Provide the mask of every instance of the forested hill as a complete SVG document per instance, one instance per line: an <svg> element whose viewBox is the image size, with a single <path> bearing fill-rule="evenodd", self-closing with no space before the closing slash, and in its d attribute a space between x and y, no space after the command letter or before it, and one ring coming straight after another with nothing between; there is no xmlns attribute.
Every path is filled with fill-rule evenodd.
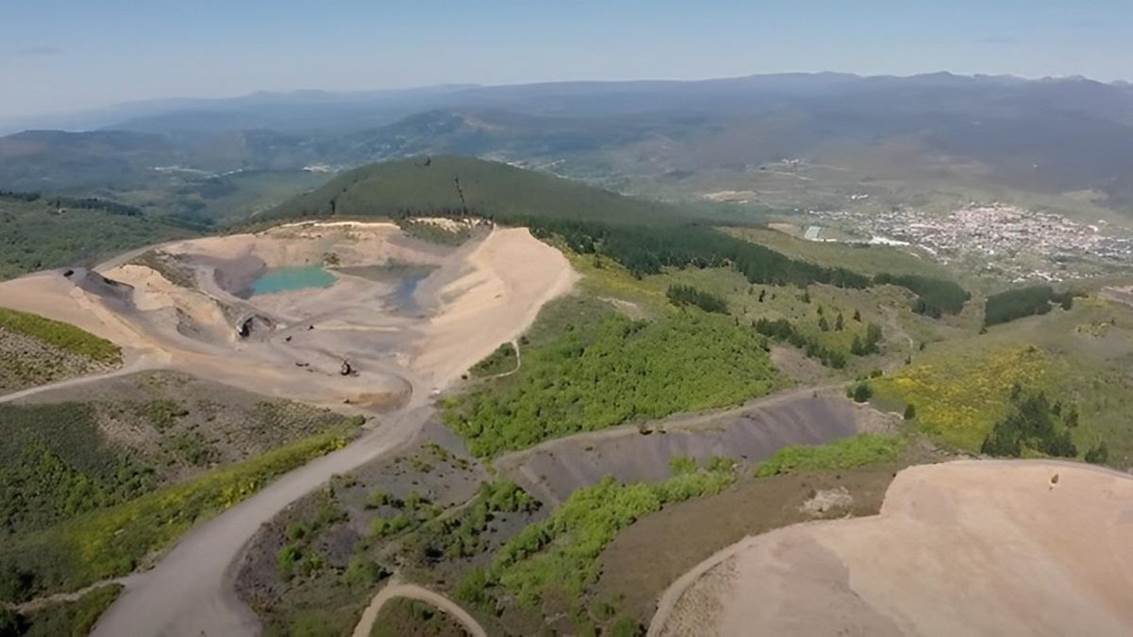
<svg viewBox="0 0 1133 637"><path fill-rule="evenodd" d="M0 281L38 270L77 265L93 265L99 260L133 248L170 239L191 237L199 234L198 230L176 218L150 216L133 206L101 198L79 198L32 192L0 191Z"/></svg>
<svg viewBox="0 0 1133 637"><path fill-rule="evenodd" d="M901 277L884 273L871 277L836 266L824 266L796 259L705 225L714 221L666 204L628 197L564 179L495 162L453 155L387 162L359 168L339 176L317 190L298 196L256 220L372 216L396 218L435 215L470 215L491 218L502 223L529 227L537 237L562 239L574 252L604 254L639 276L659 273L663 267L733 267L753 283L808 285L816 282L860 289L874 284L895 284L916 293L915 311L933 316L959 312L969 295L954 282L924 277Z"/></svg>
<svg viewBox="0 0 1133 637"><path fill-rule="evenodd" d="M300 195L257 219L278 219L302 217L351 216L374 216L391 217L436 214L467 214L500 219L531 216L575 220L598 220L611 223L676 223L684 218L684 214L674 206L624 196L544 173L521 169L503 163L458 156L434 156L384 162L361 167L342 174L316 190Z"/></svg>

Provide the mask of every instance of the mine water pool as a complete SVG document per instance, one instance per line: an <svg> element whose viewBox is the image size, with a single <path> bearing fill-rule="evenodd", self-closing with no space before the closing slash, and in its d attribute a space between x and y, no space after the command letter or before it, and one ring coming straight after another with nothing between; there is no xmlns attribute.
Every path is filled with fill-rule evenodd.
<svg viewBox="0 0 1133 637"><path fill-rule="evenodd" d="M270 268L251 283L251 296L273 293L295 291L306 289L330 287L336 281L335 276L319 265L308 265L306 266L289 266Z"/></svg>

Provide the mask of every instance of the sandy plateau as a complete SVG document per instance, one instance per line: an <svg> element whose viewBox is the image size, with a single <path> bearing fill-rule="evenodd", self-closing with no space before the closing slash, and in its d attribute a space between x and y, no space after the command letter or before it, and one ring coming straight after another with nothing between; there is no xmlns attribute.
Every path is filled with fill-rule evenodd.
<svg viewBox="0 0 1133 637"><path fill-rule="evenodd" d="M50 270L0 284L0 298L5 306L72 323L123 346L129 368L171 368L257 392L324 404L345 403L378 408L396 407L440 389L500 344L525 330L544 302L570 289L576 276L561 253L533 238L526 229L481 228L461 247L446 247L410 238L392 223L323 222L282 225L265 231L170 243L110 262L93 273L83 270ZM328 287L251 295L251 286L259 276L277 267L325 267L335 278Z"/></svg>
<svg viewBox="0 0 1133 637"><path fill-rule="evenodd" d="M907 468L892 481L879 516L800 524L746 539L710 558L675 582L662 598L649 635L781 635L1133 635L1133 480L1128 475L1084 465L1046 461L963 461Z"/></svg>

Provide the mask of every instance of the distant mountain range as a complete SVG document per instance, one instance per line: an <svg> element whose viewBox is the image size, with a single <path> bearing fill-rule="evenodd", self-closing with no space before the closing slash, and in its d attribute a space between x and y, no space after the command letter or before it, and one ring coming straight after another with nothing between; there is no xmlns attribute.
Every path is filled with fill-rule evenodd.
<svg viewBox="0 0 1133 637"><path fill-rule="evenodd" d="M1003 76L961 76L943 73L903 77L819 73L766 75L699 81L570 82L504 86L453 86L359 93L259 93L234 99L168 100L130 104L58 120L59 125L93 128L84 132L28 131L0 138L0 188L69 191L101 186L132 187L153 179L155 166L178 166L211 173L242 169L289 170L315 164L344 168L379 160L422 154L452 153L496 158L618 186L618 179L676 179L718 169L738 176L764 163L797 157L860 169L863 179L926 177L945 180L958 176L984 184L1043 193L1088 192L1099 204L1122 211L1133 205L1133 86L1078 78L1030 80ZM869 157L868 170L857 164L860 157Z"/></svg>

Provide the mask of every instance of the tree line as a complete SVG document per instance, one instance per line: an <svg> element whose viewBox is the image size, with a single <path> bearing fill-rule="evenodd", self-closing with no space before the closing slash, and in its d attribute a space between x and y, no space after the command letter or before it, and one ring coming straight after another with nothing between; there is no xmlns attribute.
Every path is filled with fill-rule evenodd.
<svg viewBox="0 0 1133 637"><path fill-rule="evenodd" d="M994 456L1019 457L1028 451L1035 451L1054 457L1077 457L1078 450L1072 440L1071 431L1078 423L1077 410L1073 408L1064 410L1061 403L1051 404L1043 392L1023 391L1017 384L1010 394L1008 415L995 424L981 446L981 453Z"/></svg>
<svg viewBox="0 0 1133 637"><path fill-rule="evenodd" d="M673 284L668 287L667 296L671 303L679 307L693 305L707 312L724 314L728 313L728 305L725 299L717 295L701 290L689 285Z"/></svg>
<svg viewBox="0 0 1133 637"><path fill-rule="evenodd" d="M67 208L97 210L127 216L143 216L142 208L96 197L84 197L80 198L63 196L48 196L38 192L0 191L0 199L29 203L41 201L50 206L57 208Z"/></svg>
<svg viewBox="0 0 1133 637"><path fill-rule="evenodd" d="M918 275L882 273L872 277L840 267L827 267L789 257L767 247L732 236L710 227L691 225L665 225L649 226L529 216L513 216L499 220L506 223L527 226L536 237L543 239L561 238L571 250L583 254L599 253L621 263L636 277L660 273L664 267L681 268L730 267L745 276L749 283L804 286L817 283L852 289L864 289L874 285L890 284L905 288L917 295L913 305L914 311L934 317L959 312L970 297L969 293L953 281Z"/></svg>
<svg viewBox="0 0 1133 637"><path fill-rule="evenodd" d="M1055 303L1067 311L1073 307L1073 291L1056 292L1050 285L1036 285L1006 291L991 295L986 299L984 325L988 326L1005 323L1020 318L1033 315L1041 315L1050 312Z"/></svg>
<svg viewBox="0 0 1133 637"><path fill-rule="evenodd" d="M939 318L944 314L958 314L970 297L970 293L953 281L920 275L880 273L874 277L873 283L879 285L890 284L905 288L918 295L912 307L915 312L935 318Z"/></svg>
<svg viewBox="0 0 1133 637"><path fill-rule="evenodd" d="M758 333L781 342L787 342L804 351L807 357L820 361L823 365L836 369L843 369L847 363L847 357L845 353L836 349L825 347L816 339L797 330L790 321L784 318L773 320L761 318L754 322L753 326Z"/></svg>

